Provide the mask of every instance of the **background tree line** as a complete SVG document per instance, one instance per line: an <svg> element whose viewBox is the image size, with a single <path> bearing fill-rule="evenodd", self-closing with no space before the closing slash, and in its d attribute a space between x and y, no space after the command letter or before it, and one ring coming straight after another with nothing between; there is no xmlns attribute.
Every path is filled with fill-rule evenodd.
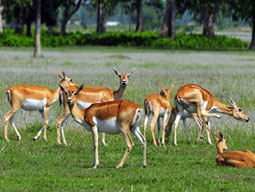
<svg viewBox="0 0 255 192"><path fill-rule="evenodd" d="M48 30L55 30L58 23L60 23L60 34L65 37L66 33L66 27L68 22L75 13L82 8L83 18L83 24L87 23L86 19L88 14L94 14L96 22L96 31L100 34L106 32L105 23L106 17L112 17L117 10L119 19L125 17L129 24L134 23L136 24L135 30L139 32L146 30L145 23L152 25L155 20L160 29L160 36L165 37L170 37L174 40L176 39L175 28L176 19L181 17L188 12L191 18L203 25L203 35L211 39L215 38L214 26L216 22L220 23L222 18L231 18L235 21L243 21L250 24L252 27L252 38L250 44L249 49L255 49L255 0L247 0L243 1L239 0L185 0L180 1L172 0L53 0L43 0L41 2L40 23L45 24L48 28ZM11 27L15 28L15 33L20 34L26 29L27 36L31 36L31 25L36 22L37 4L37 0L0 0L0 32L2 32L2 17Z"/></svg>

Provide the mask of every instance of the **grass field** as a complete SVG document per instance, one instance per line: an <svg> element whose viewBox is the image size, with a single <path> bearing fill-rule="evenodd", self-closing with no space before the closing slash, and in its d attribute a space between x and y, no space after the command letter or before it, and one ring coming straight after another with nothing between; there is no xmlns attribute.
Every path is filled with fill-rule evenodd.
<svg viewBox="0 0 255 192"><path fill-rule="evenodd" d="M227 104L230 96L244 109L251 119L248 123L240 122L230 117L224 115L220 120L216 119L212 121L212 133L218 134L221 130L228 141L229 150L255 150L254 118L255 94L255 52L213 52L154 50L94 47L84 48L63 48L43 50L43 55L39 60L32 57L33 50L29 48L24 49L0 48L0 104L0 191L255 191L254 187L255 177L254 169L237 169L230 167L218 167L215 162L216 152L215 144L209 146L205 140L199 143L195 141L199 130L190 119L188 129L193 140L188 141L180 123L177 138L178 146L173 146L173 134L167 142L166 147L154 147L149 129L147 129L147 169L142 169L142 148L139 142L132 136L135 145L127 160L123 169L114 168L119 162L126 148L122 135L106 135L106 140L109 146L105 148L100 142L99 147L99 156L100 166L95 170L91 169L93 158L92 142L91 133L85 132L83 128L70 118L65 125L66 138L69 146L56 145L56 120L63 110L57 103L49 111L49 121L48 142L44 142L42 138L33 143L32 138L42 126L41 118L38 112L18 111L14 120L23 138L19 143L9 124L8 131L11 142L7 143L3 138L3 116L11 109L5 95L5 88L18 84L29 84L45 86L56 90L59 80L55 73L56 70L63 71L70 76L79 84L83 83L87 86L106 86L112 89L117 89L119 84L118 78L112 70L113 66L123 73L137 67L130 79L125 98L142 105L145 97L150 94L159 92L158 82L168 88L172 83L176 83L172 95L171 101L173 105L173 98L179 86L189 83L195 83L209 90L222 102Z"/></svg>

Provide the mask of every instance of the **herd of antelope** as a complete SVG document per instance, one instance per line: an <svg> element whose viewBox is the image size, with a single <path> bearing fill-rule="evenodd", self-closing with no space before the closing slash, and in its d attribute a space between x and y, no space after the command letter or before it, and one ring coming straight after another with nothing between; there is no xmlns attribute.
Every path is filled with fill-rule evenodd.
<svg viewBox="0 0 255 192"><path fill-rule="evenodd" d="M193 118L199 128L199 134L197 140L202 140L202 135L203 127L206 127L207 137L207 143L212 144L210 137L210 121L212 117L220 118L219 113L223 113L245 122L249 121L248 115L230 98L230 105L226 105L220 102L207 90L195 84L188 84L180 87L174 99L175 103L172 109L170 103L170 94L175 85L173 83L169 89L165 89L160 85L161 90L159 94L152 94L145 98L144 103L145 118L144 119L144 130L143 135L139 129L139 124L143 114L142 107L131 101L122 99L127 87L129 77L136 70L134 69L127 73L121 73L114 69L113 70L120 80L120 84L119 89L115 91L105 87L90 87L78 86L70 77L66 76L64 72L56 72L60 79L60 83L56 90L52 90L46 87L29 85L17 85L6 89L7 98L11 106L10 111L4 116L4 136L5 140L9 141L7 131L8 120L15 131L19 141L22 138L13 121L15 113L21 108L28 111L38 111L42 117L43 121L43 126L33 139L37 140L43 131L44 133L44 140L47 141L47 133L48 113L50 108L58 99L64 107L64 111L57 120L57 143L61 144L60 130L62 137L63 144L67 145L64 133L63 125L71 114L75 121L85 127L87 131L92 132L94 151L94 161L93 168L97 168L99 164L98 151L98 132L102 132L102 143L107 146L105 139L105 133L114 134L122 133L124 137L127 147L126 151L117 168L123 167L124 163L134 144L130 135L130 130L140 142L143 148L143 167L146 167L146 129L150 113L153 117L150 126L154 146L161 144L165 146L165 137L169 137L174 123L174 145L177 145L177 129L179 121L182 119L185 133L190 141L190 137L187 128L187 118ZM216 158L217 165L227 165L237 167L255 167L255 156L250 150L226 152L222 150L227 149L226 140L220 132L220 137L213 136L217 142L217 148L218 154ZM158 127L158 137L157 142L154 133L154 127L157 121ZM160 121L161 116L163 118L162 141L160 141L160 134L161 130Z"/></svg>

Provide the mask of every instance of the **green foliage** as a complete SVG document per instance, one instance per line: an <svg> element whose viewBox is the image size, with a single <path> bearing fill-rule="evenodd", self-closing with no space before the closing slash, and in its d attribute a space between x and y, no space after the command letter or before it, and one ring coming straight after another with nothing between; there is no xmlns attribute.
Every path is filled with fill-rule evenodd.
<svg viewBox="0 0 255 192"><path fill-rule="evenodd" d="M176 41L174 41L170 38L160 38L158 34L159 33L146 31L141 33L133 32L107 32L102 34L92 33L83 33L79 32L69 33L65 36L60 36L59 32L55 32L41 31L41 38L42 46L50 47L69 46L73 46L77 45L81 46L88 45L118 46L137 47L167 48L174 48L197 49L218 49L241 48L246 48L248 44L236 38L232 38L224 36L218 36L214 39L210 39L201 35L197 34L176 34ZM16 35L10 30L5 30L5 32L1 35L0 46L19 47L30 47L34 45L34 37L29 38L24 35Z"/></svg>

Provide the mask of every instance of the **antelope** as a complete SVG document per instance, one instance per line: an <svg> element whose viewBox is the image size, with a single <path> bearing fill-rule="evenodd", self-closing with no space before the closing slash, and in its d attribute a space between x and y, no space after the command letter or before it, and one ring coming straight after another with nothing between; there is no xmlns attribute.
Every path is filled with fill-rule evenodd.
<svg viewBox="0 0 255 192"><path fill-rule="evenodd" d="M175 102L178 109L178 113L176 116L174 123L174 145L177 145L176 132L178 125L179 121L186 112L191 114L193 113L197 113L197 116L204 119L207 133L207 142L211 145L210 132L210 118L212 117L221 118L217 113L221 113L226 114L235 118L235 119L247 122L249 121L249 118L242 108L238 107L235 101L230 98L230 102L231 106L226 105L220 102L207 90L197 85L193 84L187 84L179 88L175 97ZM200 136L202 133L202 128L200 131Z"/></svg>
<svg viewBox="0 0 255 192"><path fill-rule="evenodd" d="M44 140L47 141L47 134L48 112L50 107L58 100L60 88L59 89L59 85L56 90L52 90L46 87L29 85L16 85L6 89L7 98L11 106L10 111L5 115L4 120L4 136L5 140L9 141L7 133L7 125L9 120L19 140L21 140L21 137L13 121L15 113L21 108L27 111L39 111L40 114L43 120L43 126L34 138L34 140L38 139L43 130L44 132ZM56 74L60 77L60 84L65 86L69 85L73 85L72 78L68 77L63 73L62 74L57 71L56 70Z"/></svg>
<svg viewBox="0 0 255 192"><path fill-rule="evenodd" d="M66 95L66 101L69 107L72 116L74 120L83 126L87 131L92 132L93 143L94 151L94 161L93 168L95 169L99 165L98 150L98 132L102 132L112 134L117 134L122 133L127 145L127 149L122 159L116 168L120 168L124 166L123 165L134 144L132 140L130 134L130 130L143 145L143 167L146 167L146 140L140 132L139 128L139 124L142 114L142 107L128 100L119 100L100 103L96 103L92 104L89 108L83 109L79 109L78 104L77 97L79 93L83 88L83 84L76 90L72 87L65 87L60 84L61 89Z"/></svg>
<svg viewBox="0 0 255 192"><path fill-rule="evenodd" d="M114 69L113 70L118 77L119 77L120 81L119 89L115 91L112 90L106 87L84 87L76 98L77 102L79 108L84 109L88 108L92 103L100 103L110 101L117 100L122 98L125 92L126 88L128 84L128 80L130 76L135 70L135 68L133 68L130 72L126 73L121 73ZM57 120L57 143L61 145L60 130L61 130L62 137L63 141L63 142L66 146L67 144L65 137L63 128L64 122L68 119L70 115L70 111L67 103L65 102L66 98L64 94L63 93L63 98L61 94L60 97L60 101L62 100L64 107L64 111ZM106 147L107 145L105 141L105 135L103 132L102 138L102 142ZM74 86L77 90L78 86L79 85L75 84Z"/></svg>
<svg viewBox="0 0 255 192"><path fill-rule="evenodd" d="M145 112L144 127L144 138L146 135L146 130L148 119L152 112L153 118L150 125L151 131L152 136L154 145L157 146L157 144L154 133L154 127L157 120L158 128L158 144L160 144L160 118L163 117L162 144L163 145L165 145L165 128L167 123L167 119L171 110L170 99L170 94L173 88L174 88L174 84L172 84L169 89L165 89L160 85L159 85L161 90L159 94L152 94L147 97L144 101Z"/></svg>
<svg viewBox="0 0 255 192"><path fill-rule="evenodd" d="M181 120L183 121L183 127L189 141L191 140L191 138L188 132L187 127L187 118L193 118L195 122L199 128L199 134L197 140L198 141L203 139L202 134L203 125L204 125L203 119L198 117L197 114L198 113L191 113L187 112L184 108L183 112L183 116L182 114ZM172 129L172 126L175 120L178 113L178 109L176 105L177 104L174 104L171 111L171 114L166 127L166 137L168 138L171 133Z"/></svg>
<svg viewBox="0 0 255 192"><path fill-rule="evenodd" d="M223 152L223 150L227 149L226 140L223 136L221 132L220 134L220 138L219 138L215 136L214 137L217 142L216 145L218 154L216 157L216 161L217 165L221 165L232 166L238 168L246 167L253 168L255 167L255 156L251 151L246 149L243 151L237 151Z"/></svg>

